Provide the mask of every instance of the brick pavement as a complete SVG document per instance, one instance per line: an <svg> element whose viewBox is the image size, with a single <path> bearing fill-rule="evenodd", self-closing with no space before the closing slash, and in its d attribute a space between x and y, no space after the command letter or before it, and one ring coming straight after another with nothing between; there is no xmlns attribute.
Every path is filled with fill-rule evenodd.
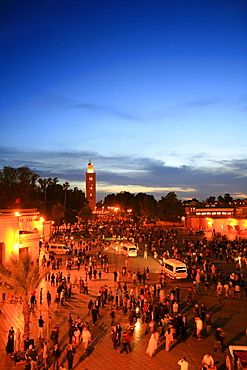
<svg viewBox="0 0 247 370"><path fill-rule="evenodd" d="M213 351L214 339L213 335L198 342L192 335L193 312L185 305L181 305L181 312L188 315L189 331L189 338L184 342L177 342L168 354L164 349L164 340L160 341L157 355L151 359L145 353L150 335L145 333L144 325L138 320L131 342L132 351L129 355L125 354L120 355L119 351L113 351L110 335L110 322L109 307L102 308L100 317L97 326L91 326L93 339L88 355L84 356L82 344L77 350L74 362L74 369L81 370L114 370L143 369L147 367L154 369L180 370L177 362L182 356L186 356L189 363L189 370L199 370L202 356L208 351L212 353L218 365L219 370L225 369L225 354ZM59 341L63 352L60 360L67 366L65 351L68 341L68 328L67 319L70 312L75 319L79 314L82 320L87 320L91 325L91 317L87 315L88 311L87 306L89 299L95 299L100 286L104 284L116 288L117 283L113 283L113 273L108 274L103 274L103 279L89 282L89 296L79 293L77 288L74 288L72 297L64 307L59 306L59 312L54 314L54 302L49 310L46 303L46 290L49 289L54 299L56 288L50 286L49 282L42 283L44 297L42 306L38 304L31 316L31 337L35 339L35 343L39 349L41 344L37 337L37 321L41 313L45 321L50 314L54 323L59 325L60 329ZM224 300L220 306L217 301L217 297L213 296L202 296L198 298L198 302L204 302L212 316L214 327L222 326L226 334L226 344L232 343L246 345L245 330L247 326L246 317L246 299L237 300L233 299ZM0 361L2 369L10 369L14 367L12 361L6 356L5 349L7 334L10 327L14 326L15 330L19 327L23 333L23 327L20 303L1 303L2 312L1 316ZM114 271L115 267L124 265L125 256L116 255L114 251L109 250L110 271ZM146 262L151 270L150 283L157 280L159 268L158 262L149 256ZM121 323L122 327L127 327L127 317L118 312L116 316L116 321ZM187 282L180 282L182 301L185 297L185 289L191 284ZM133 263L139 267L144 266L142 257L137 257ZM84 277L84 270L79 272L72 270L71 282L75 275ZM16 369L23 370L23 365L17 365Z"/></svg>

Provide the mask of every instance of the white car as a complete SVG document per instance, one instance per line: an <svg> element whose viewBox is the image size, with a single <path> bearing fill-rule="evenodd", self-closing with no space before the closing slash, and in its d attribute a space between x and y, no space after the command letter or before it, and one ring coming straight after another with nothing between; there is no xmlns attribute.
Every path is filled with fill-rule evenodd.
<svg viewBox="0 0 247 370"><path fill-rule="evenodd" d="M247 346L230 345L228 349L228 352L226 356L226 366L227 370L247 370Z"/></svg>

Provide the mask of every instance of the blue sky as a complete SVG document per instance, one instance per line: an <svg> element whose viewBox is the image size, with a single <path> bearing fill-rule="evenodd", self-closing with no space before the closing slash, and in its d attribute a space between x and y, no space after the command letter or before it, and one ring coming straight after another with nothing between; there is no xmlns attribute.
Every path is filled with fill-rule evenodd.
<svg viewBox="0 0 247 370"><path fill-rule="evenodd" d="M0 4L0 79L1 83L0 96L0 166L27 166L43 178L58 177L61 183L68 181L72 187L76 186L85 191L85 173L88 161L92 158L97 174L97 188L98 200L108 194L126 190L132 193L144 192L154 195L157 199L174 190L180 199L198 198L202 200L211 195L223 195L227 192L236 197L247 197L247 149L246 116L247 58L247 2L242 0L187 0L131 0L98 0L71 0L17 1L5 0Z"/></svg>

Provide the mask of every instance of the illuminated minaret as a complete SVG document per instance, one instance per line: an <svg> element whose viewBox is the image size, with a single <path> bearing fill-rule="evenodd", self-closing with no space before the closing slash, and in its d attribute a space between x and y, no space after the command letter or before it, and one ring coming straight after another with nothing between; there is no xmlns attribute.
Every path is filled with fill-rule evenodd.
<svg viewBox="0 0 247 370"><path fill-rule="evenodd" d="M90 207L92 211L95 211L96 203L96 174L94 171L94 166L90 160L87 167L86 178L86 198L89 203L89 207Z"/></svg>

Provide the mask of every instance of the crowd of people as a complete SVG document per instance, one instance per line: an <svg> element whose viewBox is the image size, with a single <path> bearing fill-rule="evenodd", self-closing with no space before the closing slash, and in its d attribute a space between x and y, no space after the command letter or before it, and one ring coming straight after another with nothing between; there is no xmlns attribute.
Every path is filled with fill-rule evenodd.
<svg viewBox="0 0 247 370"><path fill-rule="evenodd" d="M186 240L179 246L176 238L177 232L172 230L149 230L142 235L140 228L132 224L123 222L108 229L95 227L102 235L87 241L71 242L73 255L67 257L65 261L49 252L49 242L45 246L45 252L42 258L42 265L51 268L46 276L47 288L45 295L42 289L32 292L30 299L30 307L33 311L38 304L42 305L46 299L49 309L53 303L53 308L55 313L69 301L75 291L79 294L89 295L89 285L95 281L101 281L103 276L112 274L113 285L110 287L103 283L94 299L88 299L88 316L91 320L93 326L97 324L102 308L108 307L111 317L111 336L113 351L119 350L121 354L132 352L131 341L137 319L144 325L146 334L150 335L146 354L151 357L155 356L159 343L164 340L163 348L168 353L177 342L186 340L191 331L196 340L200 340L211 335L214 329L215 342L214 350L224 350L224 341L225 335L222 328L213 328L211 316L204 303L197 303L200 296L215 294L218 298L219 304L225 298L241 299L244 289L247 297L247 290L245 284L243 270L246 264L246 244L240 241L230 242L223 239L216 239L212 241L202 240L194 241ZM150 270L148 266L142 269L132 269L126 260L121 272L117 269L110 271L107 251L110 243L105 238L116 234L129 239L138 245L143 252L147 250L155 256L155 252L158 257L179 258L187 263L191 287L181 290L178 284L170 287L162 270L156 281L150 281ZM37 322L38 332L38 338L42 340L42 349L41 354L44 368L48 368L52 364L52 370L64 369L64 364L60 360L61 354L58 325L54 325L50 315L46 323L41 314ZM76 351L82 344L86 355L88 352L88 347L92 340L92 332L89 326L89 321L82 321L79 316L75 319L69 314L68 325L68 345L66 355L68 370L72 369ZM27 338L24 346L26 365L26 370L34 369L40 356L34 344ZM235 263L235 270L229 277L223 276L214 263L217 259ZM18 342L16 334L10 331L6 348L7 353L19 352L20 348L16 351L14 342ZM213 357L206 353L202 360L203 369L214 369ZM121 324L115 321L117 313L126 316L127 328L122 328ZM182 370L188 370L188 362L184 356L178 362ZM188 315L193 315L193 327L188 327Z"/></svg>

